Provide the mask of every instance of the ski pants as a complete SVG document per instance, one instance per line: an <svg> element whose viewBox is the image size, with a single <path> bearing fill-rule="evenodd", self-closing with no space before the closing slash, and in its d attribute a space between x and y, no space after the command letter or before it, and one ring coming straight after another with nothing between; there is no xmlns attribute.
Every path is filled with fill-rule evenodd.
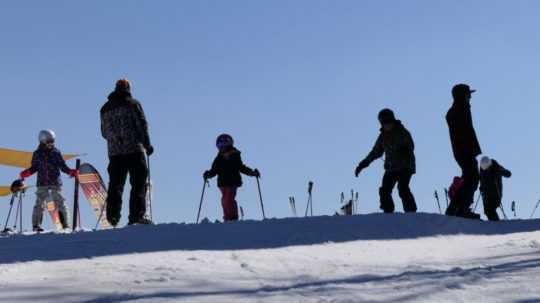
<svg viewBox="0 0 540 303"><path fill-rule="evenodd" d="M402 170L400 171L386 171L382 181L382 185L379 190L380 198L380 208L386 213L393 213L395 208L392 196L392 192L397 182L399 195L403 204L403 208L405 212L416 212L417 208L414 196L410 189L410 183L413 173L408 170Z"/></svg>
<svg viewBox="0 0 540 303"><path fill-rule="evenodd" d="M65 204L65 199L61 193L61 187L55 186L47 186L45 187L38 187L36 193L36 200L35 205L33 209L32 219L32 223L33 227L41 226L43 219L43 213L47 208L47 203L53 201L55 205L59 212L60 220L64 228L69 228L69 218L67 206Z"/></svg>
<svg viewBox="0 0 540 303"><path fill-rule="evenodd" d="M497 209L501 204L501 200L495 195L485 195L483 198L483 202L484 212L488 219L488 220L493 221L499 221L500 219L497 213Z"/></svg>
<svg viewBox="0 0 540 303"><path fill-rule="evenodd" d="M224 215L223 217L224 221L236 221L239 217L238 212L238 208L236 200L235 200L237 192L237 187L232 186L228 187L219 187L222 194L222 198L221 201Z"/></svg>
<svg viewBox="0 0 540 303"><path fill-rule="evenodd" d="M114 156L110 157L110 162L108 167L109 179L109 184L106 208L107 220L116 224L120 219L122 206L122 196L128 173L131 187L129 211L129 222L132 223L144 218L146 211L146 202L148 169L145 154L141 152L131 154Z"/></svg>
<svg viewBox="0 0 540 303"><path fill-rule="evenodd" d="M462 170L462 177L464 181L463 186L456 192L454 200L456 201L456 215L460 216L470 212L470 208L474 201L474 195L479 185L480 178L478 166L478 162L474 156L469 158L457 159L458 164Z"/></svg>

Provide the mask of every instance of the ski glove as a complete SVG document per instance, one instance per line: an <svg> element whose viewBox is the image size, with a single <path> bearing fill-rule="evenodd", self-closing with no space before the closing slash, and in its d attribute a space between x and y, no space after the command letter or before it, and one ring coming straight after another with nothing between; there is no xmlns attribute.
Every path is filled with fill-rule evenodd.
<svg viewBox="0 0 540 303"><path fill-rule="evenodd" d="M254 169L256 170L253 170L252 175L253 177L260 178L261 174L260 176L260 173L258 169Z"/></svg>
<svg viewBox="0 0 540 303"><path fill-rule="evenodd" d="M206 181L206 179L210 179L211 177L211 173L210 171L206 171L203 173L203 177Z"/></svg>
<svg viewBox="0 0 540 303"><path fill-rule="evenodd" d="M70 171L69 169L68 175L73 178L78 178L79 176L79 171L75 169L71 169Z"/></svg>
<svg viewBox="0 0 540 303"><path fill-rule="evenodd" d="M145 147L146 151L146 153L149 157L150 156L153 154L154 150L153 146L152 145L148 145L150 146Z"/></svg>
<svg viewBox="0 0 540 303"><path fill-rule="evenodd" d="M358 177L361 171L366 168L368 167L368 165L365 161L361 161L357 167L356 166L355 172L355 176Z"/></svg>
<svg viewBox="0 0 540 303"><path fill-rule="evenodd" d="M26 178L31 177L33 173L28 169L23 171L20 174L20 179L23 180Z"/></svg>

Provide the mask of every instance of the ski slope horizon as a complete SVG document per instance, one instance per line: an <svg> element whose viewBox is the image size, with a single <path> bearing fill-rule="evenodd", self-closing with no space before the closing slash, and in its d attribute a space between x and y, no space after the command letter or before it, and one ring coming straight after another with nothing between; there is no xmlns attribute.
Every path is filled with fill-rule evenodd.
<svg viewBox="0 0 540 303"><path fill-rule="evenodd" d="M137 226L93 232L83 231L72 234L31 234L0 237L0 301L19 303L24 302L216 302L501 302L524 303L540 302L540 291L537 280L540 270L540 220L513 220L497 222L485 222L432 214L419 213L415 214L379 214L279 219L225 223L210 223L207 219L201 224L162 224L151 226Z"/></svg>

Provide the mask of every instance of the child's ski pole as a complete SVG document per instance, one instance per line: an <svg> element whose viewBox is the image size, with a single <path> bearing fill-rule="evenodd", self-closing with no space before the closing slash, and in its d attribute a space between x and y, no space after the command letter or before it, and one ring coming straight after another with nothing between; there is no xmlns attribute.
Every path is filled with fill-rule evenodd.
<svg viewBox="0 0 540 303"><path fill-rule="evenodd" d="M8 226L8 224L12 210L13 206L16 196L16 194L14 193L11 198L10 202L10 206L7 217L4 227L3 232L8 232L9 230L7 226Z"/></svg>
<svg viewBox="0 0 540 303"><path fill-rule="evenodd" d="M257 182L258 190L260 201L261 207L263 218L264 219L266 219L264 207L262 195L261 190L260 183L258 175L256 178Z"/></svg>
<svg viewBox="0 0 540 303"><path fill-rule="evenodd" d="M199 222L200 215L202 207L205 191L208 181L206 178L204 180L202 192L200 200L200 202L197 215L196 223L198 224Z"/></svg>

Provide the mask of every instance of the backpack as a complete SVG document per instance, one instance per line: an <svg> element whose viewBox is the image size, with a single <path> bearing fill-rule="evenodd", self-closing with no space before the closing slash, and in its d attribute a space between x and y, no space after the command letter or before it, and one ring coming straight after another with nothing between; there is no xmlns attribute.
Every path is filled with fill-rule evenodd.
<svg viewBox="0 0 540 303"><path fill-rule="evenodd" d="M453 181L450 187L449 188L448 195L451 201L452 200L455 198L455 197L458 191L463 187L464 183L464 179L461 177L454 177Z"/></svg>

